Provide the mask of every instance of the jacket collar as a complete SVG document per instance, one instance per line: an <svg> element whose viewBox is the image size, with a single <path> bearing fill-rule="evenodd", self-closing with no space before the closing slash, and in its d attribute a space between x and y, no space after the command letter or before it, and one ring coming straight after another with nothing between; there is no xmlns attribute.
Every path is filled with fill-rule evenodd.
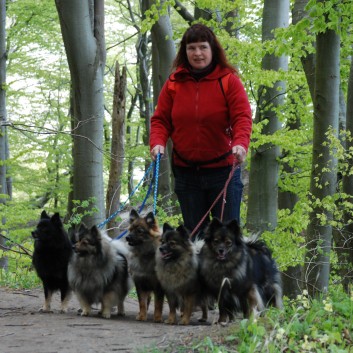
<svg viewBox="0 0 353 353"><path fill-rule="evenodd" d="M180 66L176 68L176 69L169 77L171 81L180 81L193 80L192 76L188 68L184 66ZM210 73L201 79L202 80L217 80L227 74L231 73L231 69L221 67L220 65L216 65L215 69Z"/></svg>

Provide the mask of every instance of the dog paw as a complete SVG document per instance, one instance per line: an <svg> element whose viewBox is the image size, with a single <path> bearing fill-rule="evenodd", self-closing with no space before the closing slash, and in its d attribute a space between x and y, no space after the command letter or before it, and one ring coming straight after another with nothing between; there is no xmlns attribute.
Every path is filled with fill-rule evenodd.
<svg viewBox="0 0 353 353"><path fill-rule="evenodd" d="M219 321L214 324L219 325L222 327L224 327L228 326L228 322L226 321Z"/></svg>
<svg viewBox="0 0 353 353"><path fill-rule="evenodd" d="M103 313L101 314L102 318L109 319L110 319L111 315L110 311L109 313L107 312L105 313Z"/></svg>
<svg viewBox="0 0 353 353"><path fill-rule="evenodd" d="M166 324L175 325L176 324L176 320L172 320L168 319L164 321Z"/></svg>
<svg viewBox="0 0 353 353"><path fill-rule="evenodd" d="M147 320L147 316L145 315L138 314L136 317L136 320L139 321L146 321Z"/></svg>
<svg viewBox="0 0 353 353"><path fill-rule="evenodd" d="M43 308L45 307L41 308L40 307L39 312L44 313L54 313L52 312L54 311L49 308Z"/></svg>

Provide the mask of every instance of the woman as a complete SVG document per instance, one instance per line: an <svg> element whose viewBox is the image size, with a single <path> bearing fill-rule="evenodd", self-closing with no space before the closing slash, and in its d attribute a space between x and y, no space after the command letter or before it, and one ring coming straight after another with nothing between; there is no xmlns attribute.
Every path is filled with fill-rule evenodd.
<svg viewBox="0 0 353 353"><path fill-rule="evenodd" d="M227 60L224 51L212 30L201 24L195 24L188 28L182 38L179 50L173 64L173 72L161 90L156 110L151 119L150 144L152 160L159 154L164 154L168 137L173 141L173 171L175 178L175 191L179 201L185 226L192 232L196 226L201 233L209 221L208 215L200 226L201 220L209 210L218 195L223 189L231 171L234 159L240 164L245 160L250 140L252 126L251 109L245 90L235 70ZM223 217L223 221L234 219L240 221L240 205L243 186L241 180L239 167L230 181L227 189ZM221 218L223 198L211 210L211 216Z"/></svg>

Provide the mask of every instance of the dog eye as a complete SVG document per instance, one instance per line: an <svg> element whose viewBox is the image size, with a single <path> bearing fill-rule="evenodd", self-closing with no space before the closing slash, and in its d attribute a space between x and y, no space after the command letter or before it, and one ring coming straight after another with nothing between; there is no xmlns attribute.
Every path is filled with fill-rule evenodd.
<svg viewBox="0 0 353 353"><path fill-rule="evenodd" d="M170 241L169 243L170 247L174 248L176 245L176 243L174 241Z"/></svg>
<svg viewBox="0 0 353 353"><path fill-rule="evenodd" d="M218 245L219 244L219 240L218 239L214 239L213 242L214 245Z"/></svg>
<svg viewBox="0 0 353 353"><path fill-rule="evenodd" d="M227 247L231 247L232 245L232 241L228 240L225 242L225 244Z"/></svg>

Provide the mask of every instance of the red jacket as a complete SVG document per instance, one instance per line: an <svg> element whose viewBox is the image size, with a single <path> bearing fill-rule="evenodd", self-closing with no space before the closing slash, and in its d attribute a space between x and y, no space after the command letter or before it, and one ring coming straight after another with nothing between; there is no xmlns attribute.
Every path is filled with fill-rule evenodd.
<svg viewBox="0 0 353 353"><path fill-rule="evenodd" d="M188 166L177 155L186 160L196 162L208 161L221 156L230 151L233 146L240 145L248 150L252 125L251 109L246 92L239 78L233 74L229 75L228 88L223 96L219 79L231 72L228 68L223 68L216 66L215 70L197 82L186 68L180 67L171 75L162 88L154 114L151 119L150 136L150 148L159 145L166 146L169 136L173 143L173 148L178 152L174 156L174 164L180 166ZM232 165L234 158L231 154L216 163L208 164L201 167L219 167ZM168 80L176 82L172 85L168 84Z"/></svg>

